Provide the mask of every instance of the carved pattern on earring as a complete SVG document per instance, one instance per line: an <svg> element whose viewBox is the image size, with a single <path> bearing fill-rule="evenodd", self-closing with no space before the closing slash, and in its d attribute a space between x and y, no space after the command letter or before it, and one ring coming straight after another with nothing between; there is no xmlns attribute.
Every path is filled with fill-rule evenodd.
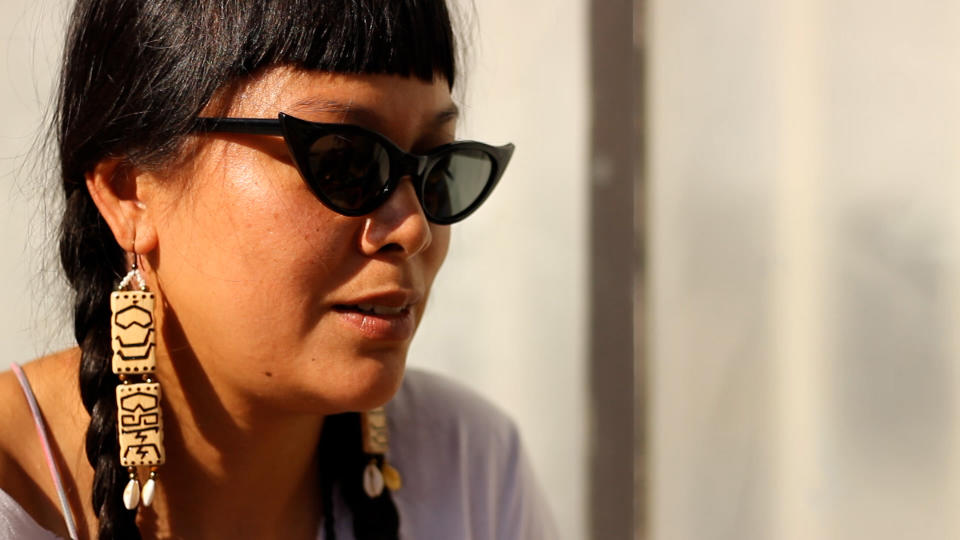
<svg viewBox="0 0 960 540"><path fill-rule="evenodd" d="M156 369L155 294L148 291L138 265L139 255L135 255L132 269L119 283L116 291L111 294L111 321L112 371L119 376L121 383L116 389L118 432L121 465L128 468L129 480L123 492L123 501L126 508L133 511L141 502L147 507L152 503L156 489L157 467L165 462L162 415L160 407L161 397L160 384L153 379ZM138 468L149 467L149 477L141 491ZM140 290L124 290L135 279Z"/></svg>

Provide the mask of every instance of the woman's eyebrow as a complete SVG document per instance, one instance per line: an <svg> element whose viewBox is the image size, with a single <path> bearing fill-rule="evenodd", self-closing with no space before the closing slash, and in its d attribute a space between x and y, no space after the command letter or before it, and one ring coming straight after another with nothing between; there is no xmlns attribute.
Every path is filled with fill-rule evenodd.
<svg viewBox="0 0 960 540"><path fill-rule="evenodd" d="M438 112L434 120L436 124L441 125L457 120L460 114L459 107L452 102L448 107Z"/></svg>
<svg viewBox="0 0 960 540"><path fill-rule="evenodd" d="M352 102L343 102L326 98L309 97L296 102L290 107L289 112L293 113L302 112L325 113L338 113L343 115L343 120L349 118L376 124L382 120L382 116L374 110L356 104ZM456 120L459 116L459 109L456 104L452 103L447 107L441 110L434 116L433 123L440 126Z"/></svg>
<svg viewBox="0 0 960 540"><path fill-rule="evenodd" d="M368 116L372 115L371 111L365 109L357 106L351 102L346 103L325 98L309 97L298 101L290 107L289 112L294 113L301 112L328 113L339 113L345 115L353 115Z"/></svg>

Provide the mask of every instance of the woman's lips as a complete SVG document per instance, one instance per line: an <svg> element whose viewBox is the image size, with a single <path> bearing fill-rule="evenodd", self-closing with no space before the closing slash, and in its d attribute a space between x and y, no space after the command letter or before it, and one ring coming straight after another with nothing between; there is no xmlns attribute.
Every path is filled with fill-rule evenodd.
<svg viewBox="0 0 960 540"><path fill-rule="evenodd" d="M401 307L380 306L373 304L358 304L354 305L340 305L334 306L333 310L344 323L357 330L363 335L370 339L396 341L405 341L412 338L415 330L415 323L412 310L409 306Z"/></svg>

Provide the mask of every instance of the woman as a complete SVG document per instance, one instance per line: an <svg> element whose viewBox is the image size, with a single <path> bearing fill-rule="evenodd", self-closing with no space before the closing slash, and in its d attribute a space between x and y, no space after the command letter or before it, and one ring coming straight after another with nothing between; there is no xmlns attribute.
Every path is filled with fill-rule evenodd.
<svg viewBox="0 0 960 540"><path fill-rule="evenodd" d="M549 519L509 420L467 390L430 375L404 372L405 354L450 241L449 225L472 213L490 193L508 161L513 147L453 142L458 111L450 96L455 79L455 46L447 8L442 0L291 0L220 2L209 0L79 0L72 16L60 86L56 123L65 206L60 242L62 266L76 293L74 311L77 348L31 362L20 372L0 375L0 407L6 420L0 439L0 537L163 538L553 538ZM375 409L387 402L385 418Z"/></svg>

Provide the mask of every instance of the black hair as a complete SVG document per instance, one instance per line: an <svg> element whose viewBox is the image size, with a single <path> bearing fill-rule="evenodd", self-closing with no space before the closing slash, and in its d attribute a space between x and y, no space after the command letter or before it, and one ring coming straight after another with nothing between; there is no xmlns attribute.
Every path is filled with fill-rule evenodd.
<svg viewBox="0 0 960 540"><path fill-rule="evenodd" d="M70 20L54 120L65 202L60 234L60 258L67 278L74 291L74 332L82 351L79 381L83 403L91 418L86 437L86 457L95 470L92 499L102 540L140 538L135 511L127 511L120 502L126 475L118 460L115 389L119 381L110 369L109 293L125 271L126 259L85 188L85 174L104 158L117 158L137 167L149 168L175 162L198 116L218 92L267 67L280 65L331 72L395 74L430 81L442 76L452 89L456 72L456 50L450 15L443 0L77 0ZM375 456L364 456L359 445L359 415L352 413L326 419L319 456L328 538L332 532L332 487L336 482L354 517L354 531L358 540L398 538L399 519L388 490L381 497L370 499L359 490L363 467Z"/></svg>

